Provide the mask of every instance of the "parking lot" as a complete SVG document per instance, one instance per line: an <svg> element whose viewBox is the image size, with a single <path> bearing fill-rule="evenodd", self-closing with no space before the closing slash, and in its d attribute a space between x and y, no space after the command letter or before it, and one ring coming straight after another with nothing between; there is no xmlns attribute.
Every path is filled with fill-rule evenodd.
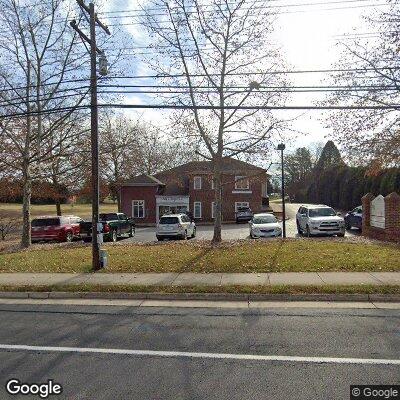
<svg viewBox="0 0 400 400"><path fill-rule="evenodd" d="M249 228L248 223L241 223L239 224L232 223L228 224L223 224L222 229L222 236L223 240L248 239L250 238L249 233ZM286 224L286 236L290 238L298 237L296 225L296 213L300 205L295 203L290 203L286 205L286 213L287 217ZM135 237L122 240L130 242L149 242L156 241L155 233L156 229L155 227L137 227ZM193 240L211 240L213 235L213 225L198 225L196 238ZM360 232L356 230L346 231L346 236L351 237L360 235Z"/></svg>

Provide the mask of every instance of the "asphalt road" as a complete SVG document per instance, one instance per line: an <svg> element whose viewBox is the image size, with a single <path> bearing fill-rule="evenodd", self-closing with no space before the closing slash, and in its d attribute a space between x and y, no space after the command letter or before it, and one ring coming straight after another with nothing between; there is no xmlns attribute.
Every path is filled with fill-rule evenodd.
<svg viewBox="0 0 400 400"><path fill-rule="evenodd" d="M31 350L0 350L0 399L14 398L6 394L5 385L8 379L17 378L24 382L44 382L51 378L63 386L63 395L49 398L78 399L138 399L142 400L211 399L225 400L244 399L325 400L349 399L350 384L400 384L400 365L389 365L388 360L398 360L400 356L400 310L320 309L201 309L33 305L1 305L0 307L0 345L15 345L65 347L74 347L74 351ZM292 356L307 357L296 361L274 359L270 360L238 359L238 355ZM150 350L158 353L139 355L124 351L120 354L109 349ZM200 353L195 356L163 353L167 351ZM365 363L363 359L383 359L382 365ZM226 353L233 354L234 358L214 357ZM336 362L326 361L324 357L340 358ZM84 353L81 348L91 348L95 353ZM362 359L355 364L348 363L350 358ZM98 353L99 348L109 350Z"/></svg>
<svg viewBox="0 0 400 400"><path fill-rule="evenodd" d="M222 231L223 240L249 239L249 228L247 223L242 223L238 224L223 224ZM296 213L301 204L289 203L286 206L286 229L287 237L293 238L298 236L296 225ZM155 227L138 228L136 230L135 238L121 239L128 242L151 242L156 240L155 233ZM195 240L211 240L213 235L213 225L197 225L197 235ZM355 230L345 232L347 237L352 237L360 235L360 231ZM273 240L272 238L267 240Z"/></svg>

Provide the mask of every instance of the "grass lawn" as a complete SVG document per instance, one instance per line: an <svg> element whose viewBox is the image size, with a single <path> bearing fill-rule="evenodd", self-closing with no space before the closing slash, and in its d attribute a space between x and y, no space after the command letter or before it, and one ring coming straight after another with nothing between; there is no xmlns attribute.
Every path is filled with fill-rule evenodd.
<svg viewBox="0 0 400 400"><path fill-rule="evenodd" d="M250 286L242 285L212 286L153 286L131 285L101 285L85 284L83 285L67 285L19 286L8 285L6 286L0 286L0 292L82 292L135 293L220 293L263 294L358 294L400 294L400 286L392 285L348 285L344 286L336 285L272 285L267 286L259 285Z"/></svg>
<svg viewBox="0 0 400 400"><path fill-rule="evenodd" d="M83 217L87 217L91 216L91 204L61 204L62 214L71 214ZM4 217L17 218L22 217L22 204L14 203L0 203L0 216ZM31 212L32 216L49 215L56 215L56 207L53 203L49 205L31 205ZM117 204L110 203L100 204L100 212L117 212Z"/></svg>
<svg viewBox="0 0 400 400"><path fill-rule="evenodd" d="M266 242L228 242L213 248L209 243L197 242L184 243L180 242L142 245L128 244L106 245L109 257L109 267L103 272L195 272L199 273L220 272L256 272L317 271L400 271L400 246L385 244L349 243L345 242L320 240L278 240ZM78 244L70 246L58 245L50 247L38 245L28 251L0 254L0 272L89 272L91 263L91 249L89 245L84 246Z"/></svg>

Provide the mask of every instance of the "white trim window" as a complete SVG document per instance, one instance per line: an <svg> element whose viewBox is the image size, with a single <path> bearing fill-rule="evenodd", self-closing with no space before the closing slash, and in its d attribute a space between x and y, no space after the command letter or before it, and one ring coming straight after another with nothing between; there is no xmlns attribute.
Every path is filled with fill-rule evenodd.
<svg viewBox="0 0 400 400"><path fill-rule="evenodd" d="M244 207L248 207L249 209L249 202L235 202L235 212L236 214L238 212L238 208Z"/></svg>
<svg viewBox="0 0 400 400"><path fill-rule="evenodd" d="M248 177L244 176L235 176L235 189L238 190L248 190L249 188L249 181Z"/></svg>
<svg viewBox="0 0 400 400"><path fill-rule="evenodd" d="M202 177L200 176L195 176L194 179L194 186L193 186L195 190L201 190L202 188Z"/></svg>
<svg viewBox="0 0 400 400"><path fill-rule="evenodd" d="M203 218L202 217L202 203L200 202L194 202L193 213L193 217L197 219Z"/></svg>
<svg viewBox="0 0 400 400"><path fill-rule="evenodd" d="M215 218L216 208L216 202L212 202L211 205L211 218L213 219Z"/></svg>
<svg viewBox="0 0 400 400"><path fill-rule="evenodd" d="M143 200L133 200L132 203L132 214L134 218L145 218L145 201Z"/></svg>

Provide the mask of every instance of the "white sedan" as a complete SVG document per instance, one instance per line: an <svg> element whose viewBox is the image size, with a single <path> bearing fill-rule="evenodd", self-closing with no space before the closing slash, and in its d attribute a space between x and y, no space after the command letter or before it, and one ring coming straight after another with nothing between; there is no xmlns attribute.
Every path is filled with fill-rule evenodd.
<svg viewBox="0 0 400 400"><path fill-rule="evenodd" d="M250 235L251 238L268 237L280 237L282 234L282 229L280 224L274 215L267 213L261 214L255 214L252 219L249 223Z"/></svg>

